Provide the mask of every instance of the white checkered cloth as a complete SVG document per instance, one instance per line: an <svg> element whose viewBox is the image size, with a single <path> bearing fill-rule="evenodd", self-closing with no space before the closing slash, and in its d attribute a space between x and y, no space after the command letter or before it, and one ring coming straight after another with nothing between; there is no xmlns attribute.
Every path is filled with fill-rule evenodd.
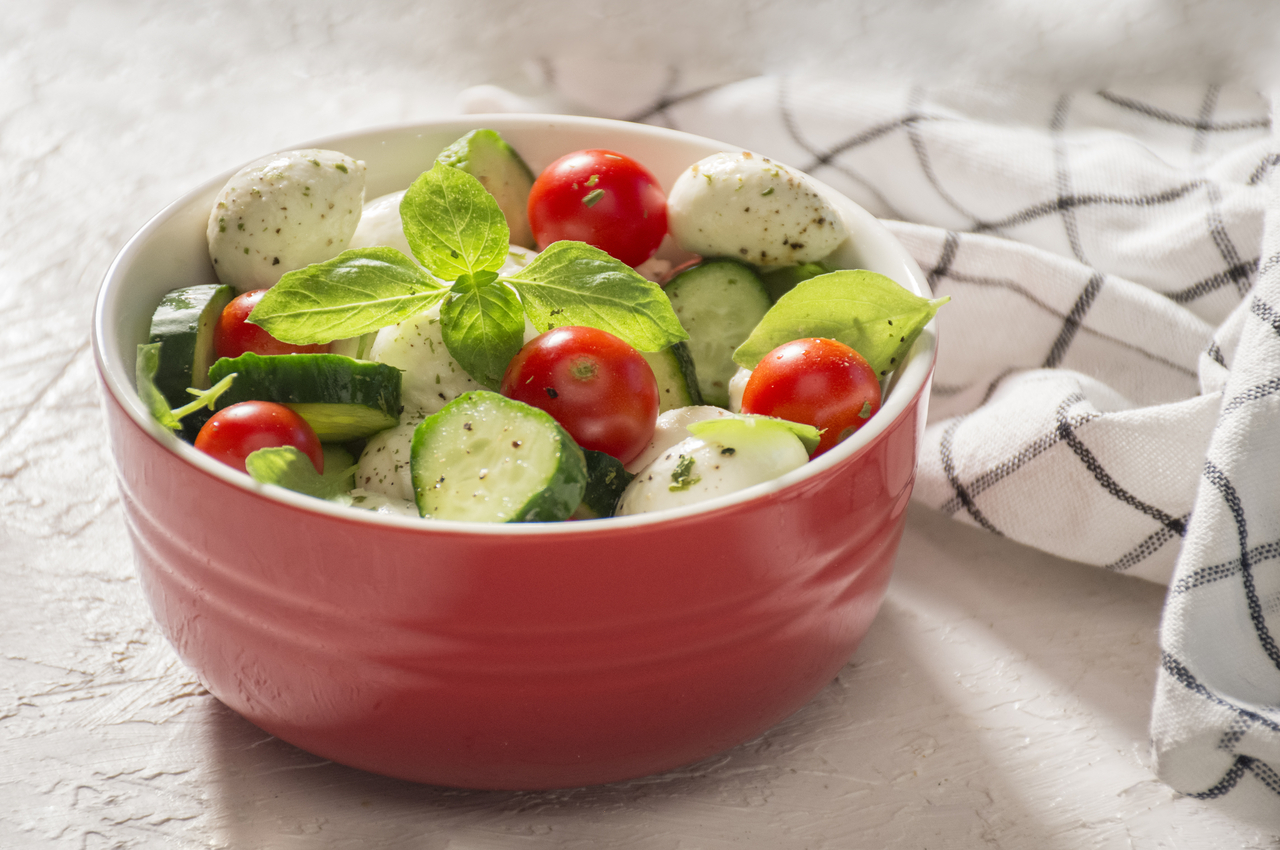
<svg viewBox="0 0 1280 850"><path fill-rule="evenodd" d="M1280 824L1280 450L1280 178L1280 145L1270 134L1269 103L1255 94L1213 88L1059 93L857 86L832 79L764 77L718 85L679 86L679 76L596 68L584 75L549 66L548 83L571 108L670 126L762 152L823 179L882 217L926 271L936 294L953 297L939 314L940 352L915 499L960 520L1069 559L1169 584L1152 733L1159 775L1175 789ZM528 107L521 99L486 90L472 92L472 110Z"/></svg>

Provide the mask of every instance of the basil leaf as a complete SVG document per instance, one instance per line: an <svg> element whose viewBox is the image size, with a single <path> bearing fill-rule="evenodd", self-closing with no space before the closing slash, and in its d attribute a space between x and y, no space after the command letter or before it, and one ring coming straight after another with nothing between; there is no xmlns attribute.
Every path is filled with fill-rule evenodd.
<svg viewBox="0 0 1280 850"><path fill-rule="evenodd" d="M249 316L249 321L262 327L279 340L293 344L323 343L357 336L400 322L429 308L447 293L447 289L402 253L386 246L344 251L334 259L286 273L264 296Z"/></svg>
<svg viewBox="0 0 1280 850"><path fill-rule="evenodd" d="M167 400L153 382L159 367L159 354L162 343L138 344L135 366L135 381L138 394L152 416L160 425L173 430L179 430L182 426L179 418L172 413Z"/></svg>
<svg viewBox="0 0 1280 850"><path fill-rule="evenodd" d="M563 241L553 243L521 270L504 279L515 288L533 325L541 332L562 326L590 326L612 333L640 351L655 352L688 338L666 296L658 286L603 251L580 242Z"/></svg>
<svg viewBox="0 0 1280 850"><path fill-rule="evenodd" d="M358 467L350 453L338 446L324 446L325 474L318 473L309 457L294 446L258 449L246 457L246 469L256 481L281 486L299 493L325 499L341 498L354 487L354 474Z"/></svg>
<svg viewBox="0 0 1280 850"><path fill-rule="evenodd" d="M463 275L453 284L450 298L441 306L441 327L444 343L451 356L479 383L491 389L497 390L507 366L522 346L525 326L523 308L515 293L501 281L494 271L484 271L471 275Z"/></svg>
<svg viewBox="0 0 1280 850"><path fill-rule="evenodd" d="M406 192L400 206L404 234L413 252L423 266L442 279L455 280L462 275L483 271L495 271L501 267L509 250L509 228L495 199L473 175L438 162L418 177Z"/></svg>
<svg viewBox="0 0 1280 850"><path fill-rule="evenodd" d="M834 339L855 349L881 378L899 365L925 325L950 298L927 300L912 293L889 278L867 270L841 270L802 281L777 301L748 338L734 353L733 361L751 370L774 348L792 340L814 337Z"/></svg>
<svg viewBox="0 0 1280 850"><path fill-rule="evenodd" d="M691 435L712 439L720 443L743 442L755 443L779 438L783 432L789 433L800 439L809 455L817 448L821 432L814 426L773 417L750 414L734 414L695 422L685 426Z"/></svg>

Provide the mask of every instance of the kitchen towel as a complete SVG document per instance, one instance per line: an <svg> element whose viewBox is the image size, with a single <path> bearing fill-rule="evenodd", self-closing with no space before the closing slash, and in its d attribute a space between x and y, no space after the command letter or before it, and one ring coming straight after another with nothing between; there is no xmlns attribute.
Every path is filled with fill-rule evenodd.
<svg viewBox="0 0 1280 850"><path fill-rule="evenodd" d="M574 110L668 126L760 152L808 172L850 196L882 219L915 257L936 293L953 297L938 315L940 350L915 499L964 522L1070 559L1169 585L1151 730L1157 774L1179 792L1220 803L1280 831L1280 185L1280 145L1271 133L1271 102L1252 91L1188 86L1073 92L967 86L928 88L814 76L771 76L728 82L687 79L672 69L559 65L541 65L543 93L537 100L483 87L463 95L468 111Z"/></svg>

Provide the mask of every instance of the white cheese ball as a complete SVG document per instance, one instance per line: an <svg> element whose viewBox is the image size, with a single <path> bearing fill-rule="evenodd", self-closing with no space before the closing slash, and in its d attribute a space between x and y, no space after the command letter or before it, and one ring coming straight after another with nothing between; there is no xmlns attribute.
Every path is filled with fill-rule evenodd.
<svg viewBox="0 0 1280 850"><path fill-rule="evenodd" d="M401 394L402 422L417 421L438 411L446 404L464 393L482 388L449 353L444 342L440 316L442 301L425 312L379 331L369 351L368 359L396 367L402 371ZM526 343L539 333L526 316L523 339ZM513 249L511 262L517 262L519 255Z"/></svg>
<svg viewBox="0 0 1280 850"><path fill-rule="evenodd" d="M441 303L438 303L425 312L379 331L370 350L369 359L396 367L402 371L401 400L404 410L401 421L417 420L434 413L461 394L481 388L452 357L445 347L440 320Z"/></svg>
<svg viewBox="0 0 1280 850"><path fill-rule="evenodd" d="M801 441L788 431L778 431L764 439L753 439L731 445L692 436L674 445L641 470L623 492L615 511L615 517L685 506L725 495L778 477L807 463L810 458Z"/></svg>
<svg viewBox="0 0 1280 850"><path fill-rule="evenodd" d="M678 178L668 197L668 221L671 234L682 249L707 257L733 257L767 269L821 260L849 236L840 214L807 176L788 167L749 152L733 153L720 152L695 163Z"/></svg>
<svg viewBox="0 0 1280 850"><path fill-rule="evenodd" d="M635 473L643 469L669 448L691 436L687 428L690 423L728 416L729 412L721 408L709 405L698 405L671 409L659 415L656 420L654 433L648 446L635 458L624 466L628 472Z"/></svg>
<svg viewBox="0 0 1280 850"><path fill-rule="evenodd" d="M366 164L334 151L310 149L284 152L261 158L237 172L221 190L211 211L207 231L210 256L219 280L241 292L271 287L287 272L330 259L345 250L360 220L366 173Z"/></svg>
<svg viewBox="0 0 1280 850"><path fill-rule="evenodd" d="M356 488L396 499L414 501L414 493L410 473L411 443L418 419L408 424L404 424L382 431L370 438L361 454L356 475Z"/></svg>
<svg viewBox="0 0 1280 850"><path fill-rule="evenodd" d="M349 242L349 248L390 247L400 251L412 259L413 255L404 233L399 207L406 190L402 190L375 198L364 205L361 218Z"/></svg>

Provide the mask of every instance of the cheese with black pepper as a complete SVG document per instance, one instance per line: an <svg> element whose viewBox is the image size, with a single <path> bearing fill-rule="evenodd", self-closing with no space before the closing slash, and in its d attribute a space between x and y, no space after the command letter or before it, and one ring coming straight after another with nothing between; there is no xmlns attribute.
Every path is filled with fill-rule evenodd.
<svg viewBox="0 0 1280 850"><path fill-rule="evenodd" d="M733 153L721 152L695 163L678 178L668 197L668 221L671 234L681 248L704 257L732 257L766 269L817 261L829 255L849 234L836 209L807 176L784 165L749 152Z"/></svg>
<svg viewBox="0 0 1280 850"><path fill-rule="evenodd" d="M345 250L361 218L366 174L365 163L334 151L311 149L284 152L264 157L244 167L231 178L218 195L210 215L207 232L210 255L220 282L243 292L271 287L287 272L331 259Z"/></svg>

